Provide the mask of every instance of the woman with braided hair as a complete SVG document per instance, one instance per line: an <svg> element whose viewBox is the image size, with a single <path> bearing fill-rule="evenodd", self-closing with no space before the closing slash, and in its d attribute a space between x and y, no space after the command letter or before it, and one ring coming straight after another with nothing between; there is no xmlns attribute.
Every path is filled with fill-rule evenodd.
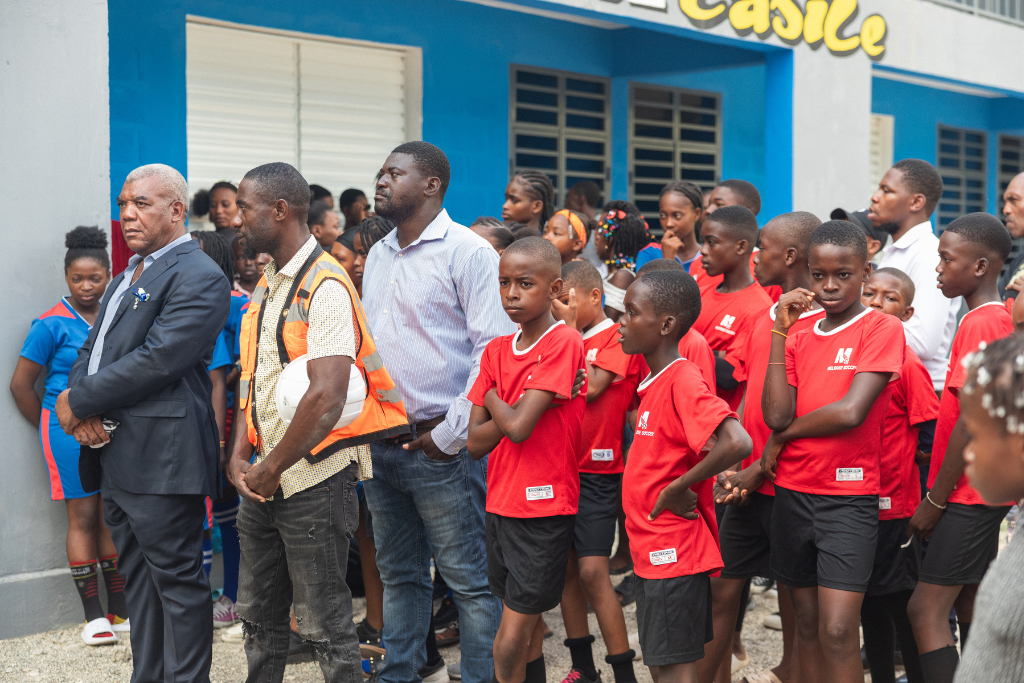
<svg viewBox="0 0 1024 683"><path fill-rule="evenodd" d="M631 203L619 200L614 200L607 204L598 218L598 227L594 234L595 245L598 256L602 259L608 268L608 276L604 279L605 307L606 316L617 322L625 310L623 304L625 291L635 278L637 256L641 250L652 242L647 225L637 208Z"/></svg>
<svg viewBox="0 0 1024 683"><path fill-rule="evenodd" d="M502 219L507 222L512 221L525 224L531 229L530 235L517 233L517 239L526 236L539 236L547 222L554 213L554 186L547 175L538 171L527 170L519 172L511 179L506 188L505 199L502 209Z"/></svg>

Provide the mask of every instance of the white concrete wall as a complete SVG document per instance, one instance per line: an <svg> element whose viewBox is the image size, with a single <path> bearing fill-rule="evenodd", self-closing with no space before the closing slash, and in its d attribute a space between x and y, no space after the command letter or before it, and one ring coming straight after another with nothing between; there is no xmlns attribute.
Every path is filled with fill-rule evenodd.
<svg viewBox="0 0 1024 683"><path fill-rule="evenodd" d="M64 234L77 225L99 225L109 232L109 139L107 9L106 0L5 0L0 3L0 207L0 233L6 246L4 263L6 294L0 304L0 386L0 421L4 431L0 443L0 565L0 639L83 621L82 607L68 573L65 546L67 519L64 503L50 501L46 472L37 431L22 418L6 388L31 320L54 305L67 290L63 278Z"/></svg>

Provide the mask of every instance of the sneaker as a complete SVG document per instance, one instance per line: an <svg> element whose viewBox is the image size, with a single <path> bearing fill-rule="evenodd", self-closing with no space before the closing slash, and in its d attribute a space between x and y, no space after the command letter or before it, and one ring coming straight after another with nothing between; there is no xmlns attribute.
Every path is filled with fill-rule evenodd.
<svg viewBox="0 0 1024 683"><path fill-rule="evenodd" d="M418 673L425 683L449 683L450 677L442 657L437 664L432 666L426 665L421 668Z"/></svg>
<svg viewBox="0 0 1024 683"><path fill-rule="evenodd" d="M113 631L117 633L123 632L128 634L130 631L130 620L127 618L122 618L112 614L107 614L107 620L111 623Z"/></svg>
<svg viewBox="0 0 1024 683"><path fill-rule="evenodd" d="M227 628L235 624L238 620L238 616L233 603L231 599L222 594L213 605L213 625L215 629Z"/></svg>
<svg viewBox="0 0 1024 683"><path fill-rule="evenodd" d="M460 633L457 621L456 624L449 626L442 630L435 631L436 643L438 648L451 646L460 643Z"/></svg>
<svg viewBox="0 0 1024 683"><path fill-rule="evenodd" d="M433 623L438 631L448 626L457 625L459 618L459 613L456 604L451 596L445 596L441 602L436 612L433 616Z"/></svg>
<svg viewBox="0 0 1024 683"><path fill-rule="evenodd" d="M774 599L778 599L778 593L776 588L770 588L762 594L762 597L767 598Z"/></svg>
<svg viewBox="0 0 1024 683"><path fill-rule="evenodd" d="M596 679L589 679L578 670L572 667L567 675L563 680L562 683L601 683L602 680L600 671L597 672Z"/></svg>
<svg viewBox="0 0 1024 683"><path fill-rule="evenodd" d="M226 629L221 634L221 640L225 642L241 643L244 642L243 624L238 623Z"/></svg>
<svg viewBox="0 0 1024 683"><path fill-rule="evenodd" d="M359 643L380 646L382 639L382 630L374 629L368 622L365 618L356 625L356 632Z"/></svg>
<svg viewBox="0 0 1024 683"><path fill-rule="evenodd" d="M762 577L753 577L750 588L750 594L755 595L760 594L764 592L773 585L774 581L768 578Z"/></svg>
<svg viewBox="0 0 1024 683"><path fill-rule="evenodd" d="M289 645L286 663L289 664L312 661L313 657L313 651L312 644L303 640L300 634L293 631L289 630Z"/></svg>
<svg viewBox="0 0 1024 683"><path fill-rule="evenodd" d="M461 667L461 662L457 662L453 664L448 666L448 675L451 680L462 680Z"/></svg>
<svg viewBox="0 0 1024 683"><path fill-rule="evenodd" d="M776 613L766 616L763 621L763 626L770 629L781 631L782 629L782 624L780 615L777 611Z"/></svg>

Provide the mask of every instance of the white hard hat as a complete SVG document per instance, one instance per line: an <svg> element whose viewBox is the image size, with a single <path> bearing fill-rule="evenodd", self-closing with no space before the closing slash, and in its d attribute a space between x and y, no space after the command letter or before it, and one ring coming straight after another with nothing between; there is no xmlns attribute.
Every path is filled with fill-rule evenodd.
<svg viewBox="0 0 1024 683"><path fill-rule="evenodd" d="M276 405L280 416L287 425L293 419L297 406L309 387L310 382L307 372L307 356L304 354L295 359L282 370L276 385ZM354 362L350 370L347 399L340 417L334 428L346 427L361 414L366 396L366 386L361 373Z"/></svg>

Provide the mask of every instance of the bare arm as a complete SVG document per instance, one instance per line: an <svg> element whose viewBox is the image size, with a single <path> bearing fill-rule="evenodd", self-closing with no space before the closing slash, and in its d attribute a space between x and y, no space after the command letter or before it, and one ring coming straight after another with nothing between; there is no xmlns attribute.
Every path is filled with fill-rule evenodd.
<svg viewBox="0 0 1024 683"><path fill-rule="evenodd" d="M930 538L943 513L939 506L945 506L949 497L965 468L963 453L969 438L961 416L955 425L946 448L945 454L934 484L928 494L928 499L922 500L908 524L907 537L917 534L925 542Z"/></svg>
<svg viewBox="0 0 1024 683"><path fill-rule="evenodd" d="M477 461L492 451L505 436L492 419L486 408L474 405L471 409L467 448L471 456Z"/></svg>
<svg viewBox="0 0 1024 683"><path fill-rule="evenodd" d="M212 384L211 399L218 431L218 439L220 446L220 453L224 452L224 436L226 423L227 397L226 372L227 368L232 366L226 366L211 370L209 374L211 379Z"/></svg>
<svg viewBox="0 0 1024 683"><path fill-rule="evenodd" d="M485 407L490 414L496 426L512 442L518 444L524 442L532 433L544 411L551 406L555 396L554 392L536 389L526 389L523 397L516 401L515 407L510 406L499 398L496 391L492 389L487 394L484 401Z"/></svg>
<svg viewBox="0 0 1024 683"><path fill-rule="evenodd" d="M610 387L615 378L616 374L587 362L586 365L588 382L586 399L587 403L591 403L600 397L608 387Z"/></svg>
<svg viewBox="0 0 1024 683"><path fill-rule="evenodd" d="M810 310L814 294L800 287L782 296L778 304L775 324L771 333L771 351L762 398L762 409L766 425L776 431L781 431L787 428L795 417L796 389L789 385L786 367L786 342L789 330L803 312Z"/></svg>
<svg viewBox="0 0 1024 683"><path fill-rule="evenodd" d="M40 398L35 389L35 384L41 373L44 366L29 360L23 357L19 357L10 385L10 389L20 413L35 427L39 427L42 407Z"/></svg>
<svg viewBox="0 0 1024 683"><path fill-rule="evenodd" d="M892 373L884 372L862 372L855 375L845 396L838 401L828 404L795 419L786 428L775 435L782 443L798 438L826 436L848 431L863 424L875 402L888 384Z"/></svg>

